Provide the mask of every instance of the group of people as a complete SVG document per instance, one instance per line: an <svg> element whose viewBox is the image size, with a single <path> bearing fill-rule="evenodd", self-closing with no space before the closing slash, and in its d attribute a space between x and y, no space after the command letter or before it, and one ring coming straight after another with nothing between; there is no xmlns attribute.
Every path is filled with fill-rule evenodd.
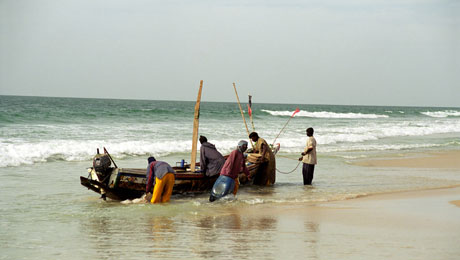
<svg viewBox="0 0 460 260"><path fill-rule="evenodd" d="M248 137L255 143L251 152L258 155L256 162L260 164L257 173L252 176L246 166L246 157L245 153L248 148L248 142L244 140L239 141L236 149L231 152L227 159L217 150L214 144L209 143L205 136L200 136L199 140L201 144L200 153L200 172L209 177L219 175L211 191L209 200L212 202L228 194L232 193L236 196L239 186L239 175L242 171L248 179L256 185L273 185L276 180L276 160L271 148L265 140L259 136L256 132L252 132ZM162 161L158 161L153 157L149 157L148 160L146 190L146 200L152 203L159 203L168 202L171 196L175 180L175 170L167 163ZM304 185L311 185L313 178L314 169L317 162L316 153L316 141L313 136L314 128L308 128L306 132L308 139L304 150L298 160L303 162L303 167L302 172Z"/></svg>

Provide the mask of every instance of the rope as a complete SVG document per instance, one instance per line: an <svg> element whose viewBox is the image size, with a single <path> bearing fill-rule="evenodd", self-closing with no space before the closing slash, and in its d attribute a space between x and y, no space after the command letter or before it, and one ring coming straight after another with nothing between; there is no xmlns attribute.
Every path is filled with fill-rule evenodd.
<svg viewBox="0 0 460 260"><path fill-rule="evenodd" d="M290 157L277 154L276 155L277 157L281 157L293 160L297 161L299 159L292 158Z"/></svg>
<svg viewBox="0 0 460 260"><path fill-rule="evenodd" d="M283 172L279 170L276 168L277 171L283 174L289 174L295 171L299 166L301 162L300 160L297 165L292 171L288 172Z"/></svg>

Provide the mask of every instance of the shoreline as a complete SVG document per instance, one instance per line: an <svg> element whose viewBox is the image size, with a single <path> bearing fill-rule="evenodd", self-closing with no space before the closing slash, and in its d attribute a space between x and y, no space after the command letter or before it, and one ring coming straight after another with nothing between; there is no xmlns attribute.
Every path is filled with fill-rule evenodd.
<svg viewBox="0 0 460 260"><path fill-rule="evenodd" d="M232 209L226 212L230 215L236 215L250 223L259 223L267 221L278 224L273 227L279 234L277 238L284 239L285 243L297 243L290 237L307 237L307 241L311 241L308 252L316 252L313 258L322 259L354 259L358 258L377 259L457 259L460 252L456 241L460 241L460 184L457 180L452 185L446 186L402 191L384 192L358 196L354 198L333 201L304 203L296 202L283 205L261 204ZM387 169L393 167L403 167L410 171L423 171L428 167L433 173L460 168L456 161L460 154L460 150L423 153L412 153L404 158L384 158L360 161L362 166L363 162L371 162L364 167L379 167ZM420 159L429 163L429 165L420 163Z"/></svg>
<svg viewBox="0 0 460 260"><path fill-rule="evenodd" d="M325 202L308 205L297 203L283 206L263 205L234 209L230 211L228 215L237 215L251 224L269 220L277 225L274 230L280 233L279 237L291 243L296 243L289 236L307 236L314 242L312 247L318 254L316 259L354 259L358 258L381 259L456 259L460 253L457 243L460 239L460 185L453 187L370 195L348 200Z"/></svg>
<svg viewBox="0 0 460 260"><path fill-rule="evenodd" d="M460 150L449 150L447 151L440 151L418 152L413 152L405 154L399 157L396 156L357 160L352 162L352 165L360 166L365 167L390 167L413 168L447 169L460 169Z"/></svg>

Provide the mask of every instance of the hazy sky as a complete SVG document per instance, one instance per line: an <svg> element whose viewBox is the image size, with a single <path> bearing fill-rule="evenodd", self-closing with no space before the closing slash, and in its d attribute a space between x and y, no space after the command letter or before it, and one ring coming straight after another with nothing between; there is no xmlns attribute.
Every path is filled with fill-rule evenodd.
<svg viewBox="0 0 460 260"><path fill-rule="evenodd" d="M22 95L179 100L195 100L200 80L204 80L203 101L235 101L232 83L236 82L241 99L246 101L248 92L252 94L255 102L322 104L460 106L460 1L450 0L340 0L294 1L290 0L256 1L215 1L195 0L173 1L130 0L0 0L0 95Z"/></svg>

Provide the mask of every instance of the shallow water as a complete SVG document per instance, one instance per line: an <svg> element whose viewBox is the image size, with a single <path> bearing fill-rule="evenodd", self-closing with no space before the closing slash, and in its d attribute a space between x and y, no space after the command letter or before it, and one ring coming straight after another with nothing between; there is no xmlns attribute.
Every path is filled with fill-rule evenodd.
<svg viewBox="0 0 460 260"><path fill-rule="evenodd" d="M294 217L265 216L249 217L245 212L261 205L275 208L279 206L305 207L325 201L342 200L375 193L429 188L460 184L458 172L446 170L440 171L425 170L364 168L350 165L340 159L321 157L321 164L317 167L313 186L302 186L301 168L289 175L278 174L276 184L272 187L242 187L236 197L212 203L208 203L208 194L189 196L175 195L167 205L153 205L130 201L99 200L99 195L79 185L79 175L86 175L85 168L89 166L89 162L54 162L0 169L1 236L0 241L1 259L86 259L90 258L107 259L143 259L150 257L157 259L169 259L186 258L194 259L240 257L238 258L281 259L288 253L294 258L322 258L326 254L316 252L332 246L321 242L324 230L315 223L306 222L302 216ZM277 168L295 168L296 162L292 160L279 158ZM145 160L118 160L118 165L128 166L138 165ZM347 248L338 234L327 238L340 241L336 254ZM177 158L165 157L171 162Z"/></svg>

